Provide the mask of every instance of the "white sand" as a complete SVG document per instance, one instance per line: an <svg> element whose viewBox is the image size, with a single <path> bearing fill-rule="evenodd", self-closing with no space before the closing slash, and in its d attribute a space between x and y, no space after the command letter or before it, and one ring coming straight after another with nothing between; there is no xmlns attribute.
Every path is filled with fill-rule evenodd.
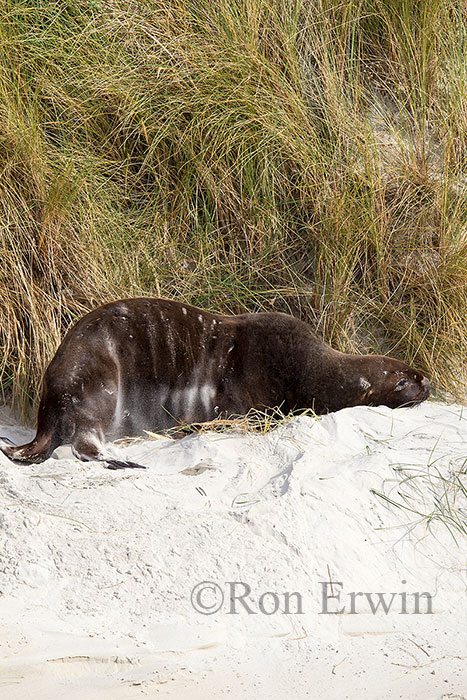
<svg viewBox="0 0 467 700"><path fill-rule="evenodd" d="M176 442L166 439L120 448L123 454L150 467L145 471L109 471L97 463L85 464L71 458L67 447L41 465L21 467L0 456L0 699L98 700L150 697L186 699L230 697L234 698L343 700L349 698L429 700L467 698L466 540L456 529L457 544L442 522L435 520L427 530L416 514L389 505L369 490L383 490L400 503L396 466L413 465L411 475L429 473L431 481L420 477L401 489L414 497L409 503L421 512L431 513L444 492L438 474L452 480L467 458L467 409L428 402L414 409L350 408L317 420L305 417L290 420L269 435L202 434ZM204 580L218 584L225 594L224 607L214 615L202 615L189 602L193 587ZM267 591L276 591L283 609L285 591L301 593L303 614L298 614L292 597L290 614L258 612L258 598ZM249 604L258 614L248 614L237 600L237 614L229 614L229 582L244 581L252 588ZM356 614L350 614L350 592L395 595L390 611L372 613L366 596L356 597ZM408 614L401 614L402 593L432 592L433 614L413 614L414 598L406 595ZM340 604L330 599L329 610L347 608L344 614L322 614L322 583L332 579L334 592L342 581ZM31 432L9 424L5 413L0 419L0 434L19 442ZM447 490L454 518L467 519L467 504L459 488L454 505ZM214 594L207 590L199 596L204 605L215 604ZM264 610L275 601L264 596ZM420 609L426 611L426 599L420 598ZM457 477L467 486L466 474Z"/></svg>

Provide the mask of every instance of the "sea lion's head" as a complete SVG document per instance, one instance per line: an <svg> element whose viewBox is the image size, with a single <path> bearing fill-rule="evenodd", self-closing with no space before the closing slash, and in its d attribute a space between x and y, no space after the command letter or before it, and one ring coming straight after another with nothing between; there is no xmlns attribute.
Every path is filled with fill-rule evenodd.
<svg viewBox="0 0 467 700"><path fill-rule="evenodd" d="M383 405L393 408L405 406L414 406L427 399L430 393L430 382L422 373L395 359L381 356L365 356L362 365L362 372L358 382L362 390L362 404L371 405Z"/></svg>

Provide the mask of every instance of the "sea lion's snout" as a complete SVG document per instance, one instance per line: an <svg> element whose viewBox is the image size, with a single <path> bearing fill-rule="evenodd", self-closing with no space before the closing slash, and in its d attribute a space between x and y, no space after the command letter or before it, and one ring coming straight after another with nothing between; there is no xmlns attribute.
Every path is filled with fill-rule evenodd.
<svg viewBox="0 0 467 700"><path fill-rule="evenodd" d="M426 378L428 377L423 377L421 381L421 388L423 393L423 397L422 400L426 400L429 396L431 391L431 386L430 381Z"/></svg>
<svg viewBox="0 0 467 700"><path fill-rule="evenodd" d="M394 360L390 360L392 364L391 370L384 373L385 381L383 384L381 397L384 404L392 408L416 406L424 401L429 397L431 389L430 382L422 373Z"/></svg>
<svg viewBox="0 0 467 700"><path fill-rule="evenodd" d="M411 382L408 382L407 393L407 406L414 406L419 404L424 401L429 397L431 389L430 381L420 373L415 373Z"/></svg>

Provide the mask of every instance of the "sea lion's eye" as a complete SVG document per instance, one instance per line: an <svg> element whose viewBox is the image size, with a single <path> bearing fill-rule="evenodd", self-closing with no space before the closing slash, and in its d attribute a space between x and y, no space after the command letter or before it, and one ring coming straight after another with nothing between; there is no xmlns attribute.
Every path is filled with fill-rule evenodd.
<svg viewBox="0 0 467 700"><path fill-rule="evenodd" d="M397 383L395 387L395 390L398 391L402 390L404 388L408 385L408 379L406 378L401 378Z"/></svg>

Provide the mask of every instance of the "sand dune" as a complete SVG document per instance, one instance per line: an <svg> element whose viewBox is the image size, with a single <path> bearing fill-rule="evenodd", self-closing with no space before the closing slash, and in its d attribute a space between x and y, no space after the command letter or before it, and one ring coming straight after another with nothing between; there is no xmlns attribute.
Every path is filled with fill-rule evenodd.
<svg viewBox="0 0 467 700"><path fill-rule="evenodd" d="M195 698L319 698L325 700L365 697L427 699L467 698L466 551L466 504L467 409L430 402L413 409L353 408L318 419L302 417L285 422L270 434L202 434L175 441L165 438L120 448L124 455L149 467L146 471L109 471L97 463L78 463L65 447L42 465L17 466L0 454L0 689L2 698L124 699L142 697ZM0 433L18 442L29 433L2 414ZM371 491L385 494L392 504Z"/></svg>

